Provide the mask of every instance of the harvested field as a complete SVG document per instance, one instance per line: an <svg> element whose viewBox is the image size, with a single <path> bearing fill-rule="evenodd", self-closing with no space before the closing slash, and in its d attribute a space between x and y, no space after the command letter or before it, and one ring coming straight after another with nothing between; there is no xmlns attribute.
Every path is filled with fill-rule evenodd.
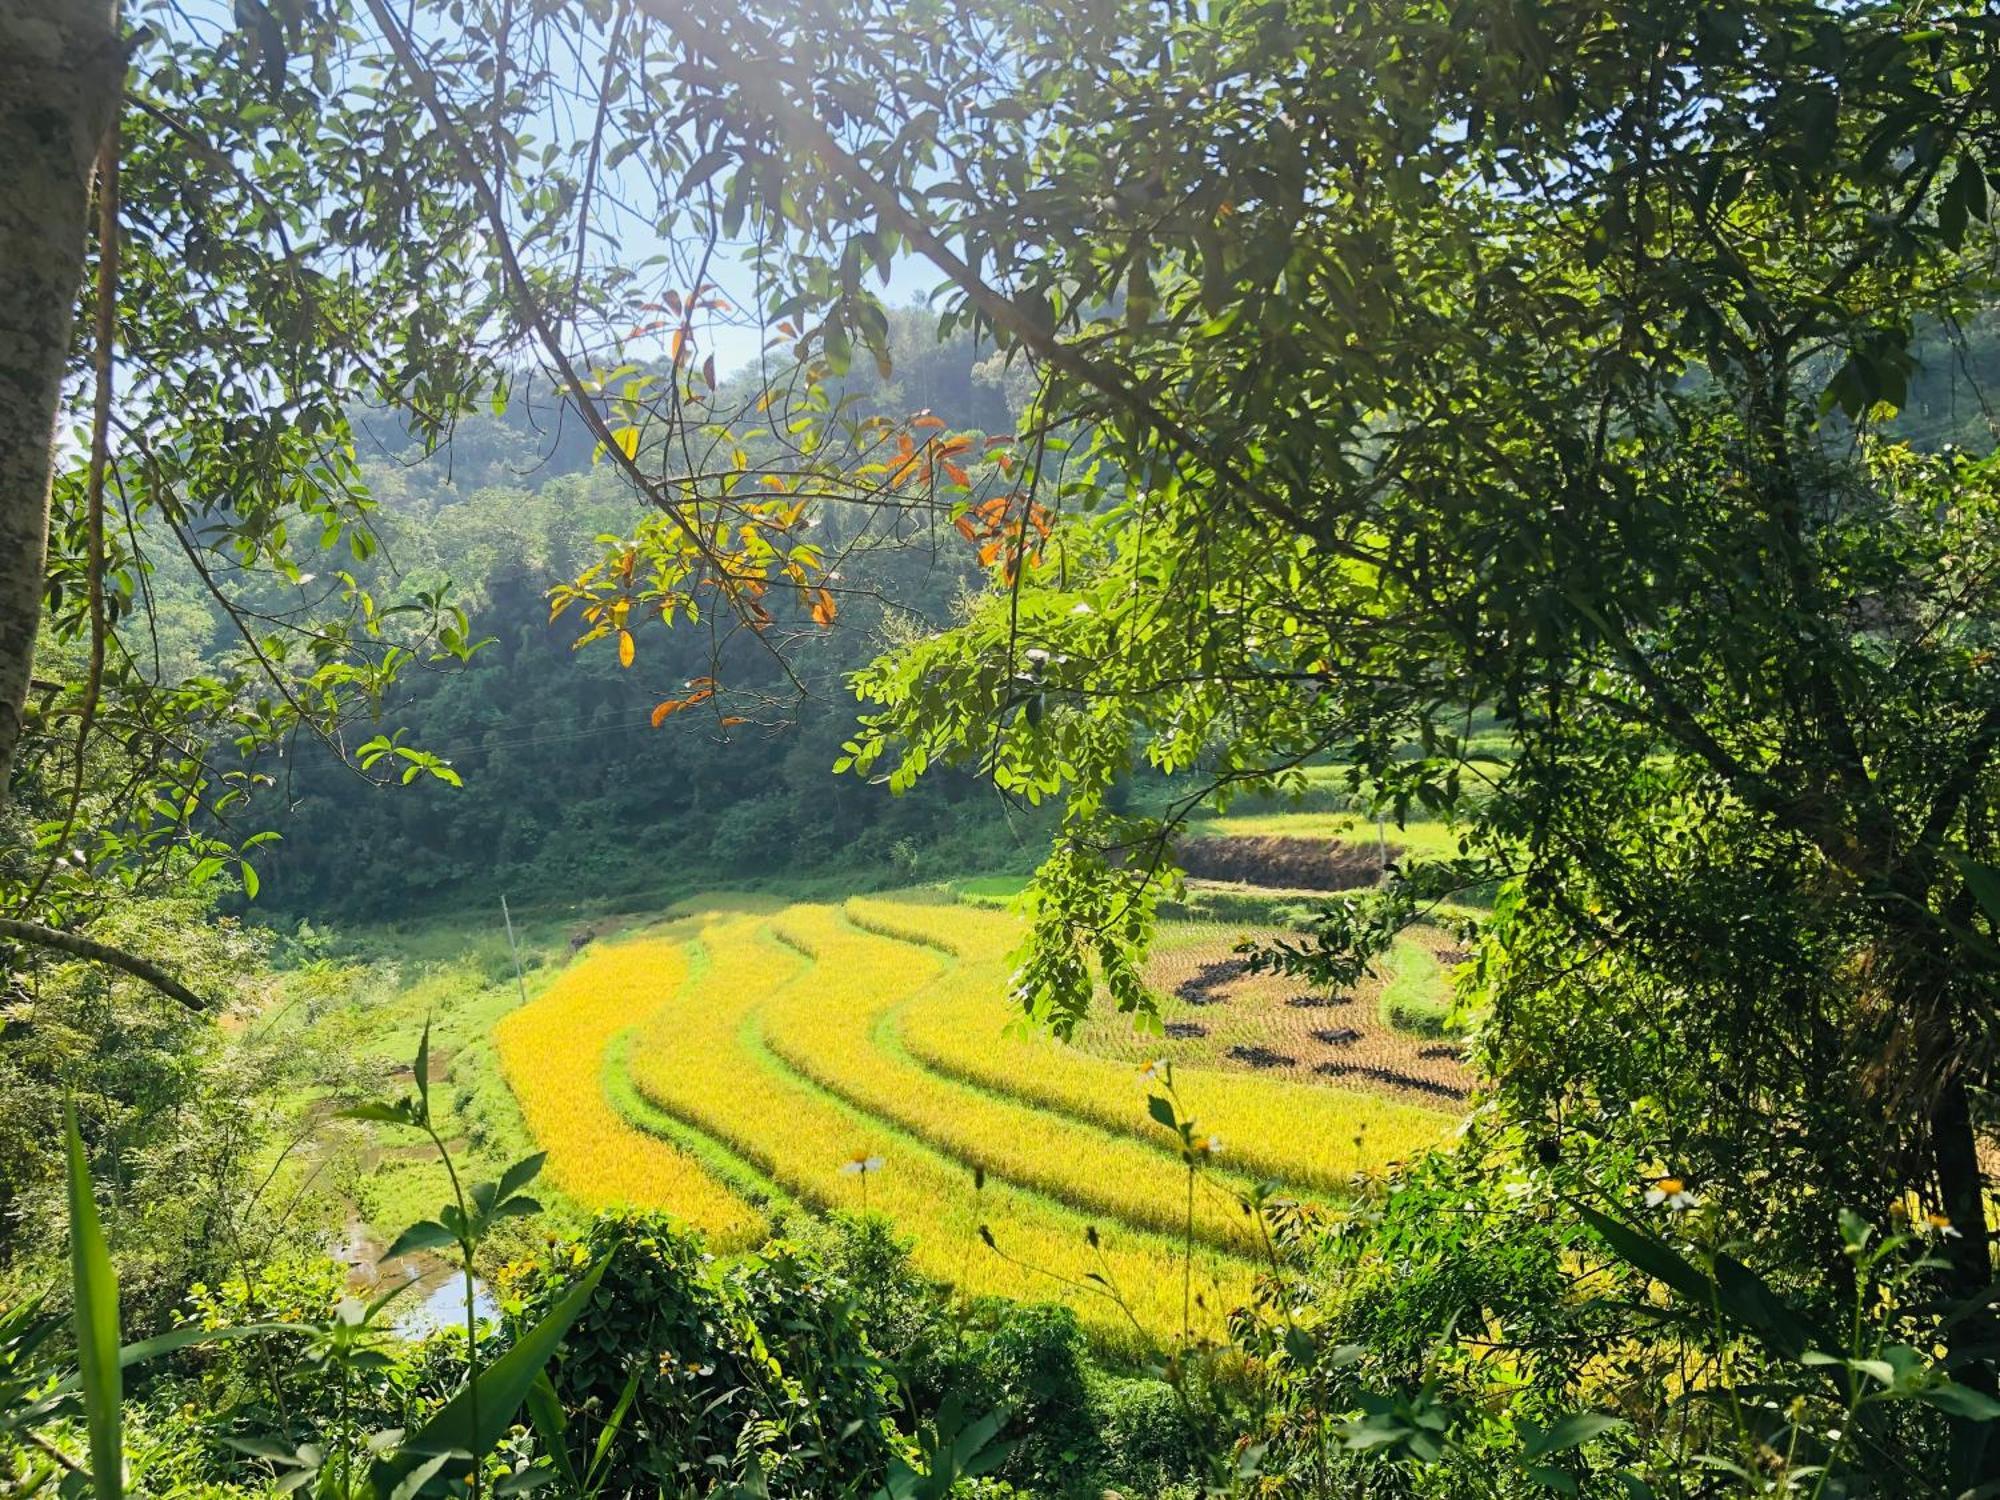
<svg viewBox="0 0 2000 1500"><path fill-rule="evenodd" d="M1470 1083L1460 1046L1386 1026L1380 1015L1383 990L1401 976L1405 986L1428 975L1445 982L1438 954L1452 938L1440 929L1413 928L1371 976L1338 996L1298 992L1296 978L1251 972L1236 944L1257 934L1211 925L1166 924L1146 977L1162 999L1164 1041L1135 1034L1124 1016L1094 1015L1079 1032L1078 1045L1125 1060L1142 1061L1151 1049L1181 1065L1201 1065L1338 1084L1420 1103L1465 1099Z"/></svg>

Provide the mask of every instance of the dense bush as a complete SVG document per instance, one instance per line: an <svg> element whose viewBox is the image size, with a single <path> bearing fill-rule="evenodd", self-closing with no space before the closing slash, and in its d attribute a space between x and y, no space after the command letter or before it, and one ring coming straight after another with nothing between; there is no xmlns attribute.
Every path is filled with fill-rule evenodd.
<svg viewBox="0 0 2000 1500"><path fill-rule="evenodd" d="M602 1256L610 1262L587 1310L570 1332L555 1384L565 1409L581 1415L586 1443L635 1378L637 1390L615 1444L613 1489L678 1493L761 1473L776 1492L806 1495L839 1494L880 1475L897 1443L894 1385L868 1342L855 1289L814 1245L781 1239L738 1266L722 1270L695 1237L658 1214L600 1217L582 1243L554 1246L547 1256L513 1271L509 1309L532 1323Z"/></svg>
<svg viewBox="0 0 2000 1500"><path fill-rule="evenodd" d="M911 1271L905 1250L881 1219L793 1220L760 1253L724 1267L663 1216L602 1216L581 1243L559 1245L510 1273L510 1314L531 1322L602 1255L610 1264L590 1306L566 1341L555 1388L587 1441L636 1374L636 1395L614 1444L613 1491L695 1490L760 1474L774 1495L830 1495L874 1488L892 1456L911 1452L910 1434L951 1403L973 1414L1004 1407L1014 1448L994 1480L1028 1495L1096 1497L1107 1488L1152 1495L1199 1472L1199 1446L1168 1385L1156 1378L1111 1375L1097 1367L1073 1312L1057 1305L959 1304Z"/></svg>

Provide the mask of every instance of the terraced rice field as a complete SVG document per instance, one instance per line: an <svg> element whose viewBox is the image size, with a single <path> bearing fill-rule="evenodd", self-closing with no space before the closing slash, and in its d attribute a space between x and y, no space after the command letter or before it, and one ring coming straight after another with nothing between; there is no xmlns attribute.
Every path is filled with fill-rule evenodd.
<svg viewBox="0 0 2000 1500"><path fill-rule="evenodd" d="M757 914L722 911L586 954L498 1031L502 1064L559 1187L587 1206L618 1202L667 1208L731 1245L755 1237L773 1205L879 1211L913 1237L918 1268L971 1294L1070 1302L1101 1339L1131 1344L1192 1330L1212 1335L1248 1291L1256 1264L1255 1230L1236 1200L1253 1178L1275 1177L1302 1194L1338 1194L1361 1172L1439 1141L1453 1126L1453 1114L1384 1095L1195 1064L1177 1073L1185 1106L1223 1146L1191 1179L1171 1136L1147 1116L1148 1083L1133 1058L1008 1032L1007 954L1019 937L1018 919L996 912L910 900L858 900ZM1192 1233L1192 1269L1184 1292L1183 1243Z"/></svg>
<svg viewBox="0 0 2000 1500"><path fill-rule="evenodd" d="M607 1048L635 1019L681 987L688 967L685 945L670 938L623 944L597 951L590 959L567 970L539 998L502 1018L495 1031L501 1064L531 1134L548 1150L547 1175L568 1197L589 1208L638 1203L665 1203L723 1248L755 1243L769 1227L757 1209L719 1182L687 1152L631 1128L606 1094L602 1073Z"/></svg>

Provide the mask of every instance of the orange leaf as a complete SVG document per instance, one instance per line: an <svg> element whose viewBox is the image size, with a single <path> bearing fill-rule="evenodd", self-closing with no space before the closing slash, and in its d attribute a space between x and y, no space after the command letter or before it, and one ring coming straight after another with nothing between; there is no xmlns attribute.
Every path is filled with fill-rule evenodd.
<svg viewBox="0 0 2000 1500"><path fill-rule="evenodd" d="M916 418L910 425L916 429L943 429L948 425L943 419L931 414L927 413Z"/></svg>
<svg viewBox="0 0 2000 1500"><path fill-rule="evenodd" d="M941 462L945 472L954 483L961 486L970 487L970 478L966 471L946 458Z"/></svg>
<svg viewBox="0 0 2000 1500"><path fill-rule="evenodd" d="M1002 543L996 539L982 547L978 554L978 560L981 566L989 566L999 557L1002 547Z"/></svg>
<svg viewBox="0 0 2000 1500"><path fill-rule="evenodd" d="M950 457L968 450L973 446L971 438L957 438L938 446L937 452L940 457Z"/></svg>
<svg viewBox="0 0 2000 1500"><path fill-rule="evenodd" d="M721 727L728 727L742 724L750 721L745 716L723 716L720 720Z"/></svg>
<svg viewBox="0 0 2000 1500"><path fill-rule="evenodd" d="M956 528L969 543L975 541L977 535L971 520L966 516L959 516L954 523Z"/></svg>
<svg viewBox="0 0 2000 1500"><path fill-rule="evenodd" d="M629 668L633 663L635 656L635 642L630 632L622 629L618 632L618 657L622 667Z"/></svg>
<svg viewBox="0 0 2000 1500"><path fill-rule="evenodd" d="M831 593L823 587L814 591L811 615L814 623L822 627L828 627L833 623L837 614L837 604Z"/></svg>
<svg viewBox="0 0 2000 1500"><path fill-rule="evenodd" d="M668 716L687 706L686 700L670 699L658 704L651 713L650 720L652 727L659 728Z"/></svg>
<svg viewBox="0 0 2000 1500"><path fill-rule="evenodd" d="M676 330L672 337L670 358L673 364L679 365L687 338L687 332L684 327Z"/></svg>

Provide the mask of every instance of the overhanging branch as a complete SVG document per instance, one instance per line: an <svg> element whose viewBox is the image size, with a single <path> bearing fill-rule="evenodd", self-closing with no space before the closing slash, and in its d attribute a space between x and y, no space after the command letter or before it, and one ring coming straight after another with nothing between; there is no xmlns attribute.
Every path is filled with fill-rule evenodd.
<svg viewBox="0 0 2000 1500"><path fill-rule="evenodd" d="M211 1008L208 1002L155 963L80 935L22 920L0 918L0 938L63 952L75 957L108 965L143 981L191 1010L205 1012Z"/></svg>

